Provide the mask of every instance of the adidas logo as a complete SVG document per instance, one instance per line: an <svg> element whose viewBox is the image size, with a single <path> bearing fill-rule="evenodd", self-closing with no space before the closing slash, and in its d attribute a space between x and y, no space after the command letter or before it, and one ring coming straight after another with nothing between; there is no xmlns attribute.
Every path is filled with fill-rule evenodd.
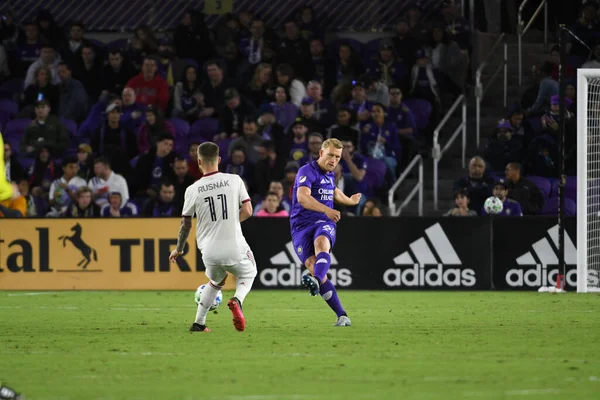
<svg viewBox="0 0 600 400"><path fill-rule="evenodd" d="M326 179L322 178L320 182L322 184L327 184L328 182Z"/></svg>
<svg viewBox="0 0 600 400"><path fill-rule="evenodd" d="M385 284L390 287L404 286L409 287L440 287L444 286L455 287L472 287L477 283L474 269L449 268L445 266L461 266L462 262L439 223L425 229L425 237L420 238L409 245L410 249L394 258L394 264L398 266L412 266L407 268L388 269L384 272L383 279Z"/></svg>
<svg viewBox="0 0 600 400"><path fill-rule="evenodd" d="M261 284L267 287L275 287L279 286L288 287L300 287L302 276L308 273L308 269L303 271L304 267L297 255L292 242L291 241L286 244L285 249L269 259L273 266L286 266L282 268L266 268L260 271L259 278ZM352 278L350 270L342 268L341 269L331 268L328 273L328 277L335 286L346 287L352 285ZM330 255L331 262L330 266L339 265L333 253L332 252Z"/></svg>
<svg viewBox="0 0 600 400"><path fill-rule="evenodd" d="M547 236L539 240L532 245L532 251L527 252L516 259L517 264L521 266L533 266L536 268L525 270L521 268L508 270L505 277L507 284L513 287L527 286L531 287L550 286L555 286L557 277L559 270L558 268L548 270L548 266L558 266L559 262L558 255L558 236L559 226L555 225L547 231ZM576 271L577 257L577 252L576 248L567 232L565 230L565 265L572 267L567 271L566 278L566 283L572 287L576 287L577 269ZM591 286L597 286L599 281L598 271L590 269L588 272L588 284Z"/></svg>

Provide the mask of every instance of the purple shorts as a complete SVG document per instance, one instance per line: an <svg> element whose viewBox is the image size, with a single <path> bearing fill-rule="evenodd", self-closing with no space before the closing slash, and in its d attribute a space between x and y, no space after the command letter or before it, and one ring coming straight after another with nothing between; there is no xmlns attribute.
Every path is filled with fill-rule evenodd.
<svg viewBox="0 0 600 400"><path fill-rule="evenodd" d="M314 242L318 236L325 236L329 238L332 250L334 246L336 238L336 224L331 221L317 221L317 222L301 230L292 231L292 240L296 254L304 265L308 258L315 255Z"/></svg>

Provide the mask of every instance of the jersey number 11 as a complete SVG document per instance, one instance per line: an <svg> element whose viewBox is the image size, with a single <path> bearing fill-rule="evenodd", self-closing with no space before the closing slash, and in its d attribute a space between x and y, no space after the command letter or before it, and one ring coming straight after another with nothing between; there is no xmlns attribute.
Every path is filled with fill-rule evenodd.
<svg viewBox="0 0 600 400"><path fill-rule="evenodd" d="M224 220L228 219L227 201L226 196L225 194L220 194L215 197L221 201L222 213L222 219ZM211 219L214 223L217 219L215 206L215 202L213 197L207 197L203 199L206 201L204 202L208 202L210 211Z"/></svg>

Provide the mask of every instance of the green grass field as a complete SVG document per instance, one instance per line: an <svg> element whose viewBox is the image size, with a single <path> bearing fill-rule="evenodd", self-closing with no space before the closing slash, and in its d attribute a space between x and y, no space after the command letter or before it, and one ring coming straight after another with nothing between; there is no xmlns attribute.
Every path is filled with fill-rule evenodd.
<svg viewBox="0 0 600 400"><path fill-rule="evenodd" d="M517 293L339 292L354 326L334 329L335 316L320 298L310 298L306 292L255 291L246 298L247 331L239 333L231 326L231 315L225 304L209 316L210 333L188 333L196 311L192 292L62 292L38 294L0 292L0 379L30 399L229 399L237 400L334 399L548 399L600 399L600 320L597 295Z"/></svg>

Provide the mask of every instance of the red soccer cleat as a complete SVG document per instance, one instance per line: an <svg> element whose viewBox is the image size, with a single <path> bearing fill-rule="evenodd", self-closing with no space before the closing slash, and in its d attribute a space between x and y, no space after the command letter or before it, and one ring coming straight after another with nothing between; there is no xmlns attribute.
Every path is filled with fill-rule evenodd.
<svg viewBox="0 0 600 400"><path fill-rule="evenodd" d="M245 319L242 310L241 304L237 298L233 297L228 302L228 306L232 313L233 317L233 324L236 330L240 331L240 332L244 331L245 327Z"/></svg>

